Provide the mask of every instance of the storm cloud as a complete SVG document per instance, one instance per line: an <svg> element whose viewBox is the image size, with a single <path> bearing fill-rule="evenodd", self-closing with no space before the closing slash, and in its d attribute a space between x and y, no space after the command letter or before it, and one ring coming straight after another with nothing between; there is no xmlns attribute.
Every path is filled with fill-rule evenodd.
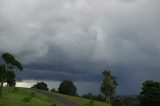
<svg viewBox="0 0 160 106"><path fill-rule="evenodd" d="M109 68L117 78L119 84L118 91L119 94L136 94L140 91L141 84L144 80L151 79L159 81L160 69L160 20L159 22L160 16L160 1L158 0L44 0L16 0L12 1L8 0L0 0L0 52L11 52L23 62L25 66L24 72L18 74L17 79L21 80L25 79L46 80L56 80L60 81L65 79L69 79L75 81L80 81L94 83L100 83L102 77L102 71ZM94 91L98 90L96 86Z"/></svg>

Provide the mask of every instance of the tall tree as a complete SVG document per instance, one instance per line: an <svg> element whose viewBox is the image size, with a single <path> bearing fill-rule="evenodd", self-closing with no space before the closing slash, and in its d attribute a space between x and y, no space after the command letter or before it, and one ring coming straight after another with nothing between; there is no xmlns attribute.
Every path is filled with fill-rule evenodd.
<svg viewBox="0 0 160 106"><path fill-rule="evenodd" d="M0 65L0 79L1 77L0 82L1 82L0 87L0 98L2 95L3 84L6 77L6 70L5 65Z"/></svg>
<svg viewBox="0 0 160 106"><path fill-rule="evenodd" d="M145 81L143 84L142 90L139 97L140 105L143 106L160 106L160 82L153 81L151 80L147 80L149 81Z"/></svg>
<svg viewBox="0 0 160 106"><path fill-rule="evenodd" d="M58 87L59 93L75 96L77 93L77 89L75 85L74 85L72 81L67 80L63 80L65 81L61 82L59 88Z"/></svg>
<svg viewBox="0 0 160 106"><path fill-rule="evenodd" d="M15 86L16 84L15 76L16 78L16 76L14 71L7 71L6 79L7 85L8 86Z"/></svg>
<svg viewBox="0 0 160 106"><path fill-rule="evenodd" d="M118 85L116 81L116 78L111 74L110 70L105 70L103 73L104 78L103 79L101 86L101 91L106 97L106 101L109 103L111 103L111 97L115 94L116 86Z"/></svg>
<svg viewBox="0 0 160 106"><path fill-rule="evenodd" d="M1 78L0 82L1 80L0 93L0 98L2 95L3 84L6 79L7 72L10 71L18 70L23 71L23 65L17 60L16 60L14 56L9 53L4 53L1 55L2 61L2 62L0 66L0 73L1 77L0 78Z"/></svg>

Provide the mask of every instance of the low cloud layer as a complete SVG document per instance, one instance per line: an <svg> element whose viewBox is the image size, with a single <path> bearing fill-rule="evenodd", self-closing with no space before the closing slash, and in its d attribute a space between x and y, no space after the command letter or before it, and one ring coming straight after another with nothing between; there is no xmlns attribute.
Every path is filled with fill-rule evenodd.
<svg viewBox="0 0 160 106"><path fill-rule="evenodd" d="M107 68L111 69L114 75L116 76L119 83L118 92L122 94L135 94L139 92L141 84L143 81L148 79L159 80L160 71L160 20L159 22L160 16L159 10L160 0L84 0L19 0L11 1L7 0L0 0L0 52L11 52L25 64L25 68L24 72L18 74L17 79L57 80L69 79L75 81L100 82L102 78L102 71Z"/></svg>

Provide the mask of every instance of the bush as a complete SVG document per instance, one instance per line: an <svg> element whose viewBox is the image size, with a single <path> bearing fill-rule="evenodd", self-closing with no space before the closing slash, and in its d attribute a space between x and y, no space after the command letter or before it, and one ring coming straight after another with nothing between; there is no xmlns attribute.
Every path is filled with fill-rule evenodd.
<svg viewBox="0 0 160 106"><path fill-rule="evenodd" d="M89 102L89 106L93 106L94 102L94 100L90 100Z"/></svg>
<svg viewBox="0 0 160 106"><path fill-rule="evenodd" d="M56 106L56 104L52 104L51 106Z"/></svg>
<svg viewBox="0 0 160 106"><path fill-rule="evenodd" d="M83 98L92 99L99 101L105 102L106 101L105 97L99 94L100 95L94 95L91 93L86 94L82 95Z"/></svg>
<svg viewBox="0 0 160 106"><path fill-rule="evenodd" d="M123 98L125 105L126 106L139 106L139 101L137 97L125 97L127 98Z"/></svg>
<svg viewBox="0 0 160 106"><path fill-rule="evenodd" d="M33 92L31 92L30 96L33 97L35 96L35 93Z"/></svg>
<svg viewBox="0 0 160 106"><path fill-rule="evenodd" d="M120 97L116 97L112 99L111 102L112 106L125 106L124 102Z"/></svg>
<svg viewBox="0 0 160 106"><path fill-rule="evenodd" d="M54 88L49 91L51 92L56 92L56 88L55 90Z"/></svg>
<svg viewBox="0 0 160 106"><path fill-rule="evenodd" d="M35 93L33 92L31 92L29 97L25 97L22 101L25 102L30 102L35 95Z"/></svg>
<svg viewBox="0 0 160 106"><path fill-rule="evenodd" d="M24 102L30 102L32 98L33 97L27 97L22 100Z"/></svg>
<svg viewBox="0 0 160 106"><path fill-rule="evenodd" d="M11 91L13 92L17 92L18 90L18 88L15 88Z"/></svg>

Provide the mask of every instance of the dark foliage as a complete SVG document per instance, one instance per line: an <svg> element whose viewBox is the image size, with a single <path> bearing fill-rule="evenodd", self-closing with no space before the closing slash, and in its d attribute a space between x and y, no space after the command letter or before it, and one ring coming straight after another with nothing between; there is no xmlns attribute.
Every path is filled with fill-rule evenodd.
<svg viewBox="0 0 160 106"><path fill-rule="evenodd" d="M15 77L15 72L13 71L7 71L7 76L6 81L8 86L15 86L16 84L16 80L15 79L16 75Z"/></svg>
<svg viewBox="0 0 160 106"><path fill-rule="evenodd" d="M99 94L100 95L94 95L91 93L86 94L82 95L83 98L91 99L99 101L103 101L104 102L105 101L105 97Z"/></svg>
<svg viewBox="0 0 160 106"><path fill-rule="evenodd" d="M33 97L35 97L35 93L33 92L31 92L30 96Z"/></svg>
<svg viewBox="0 0 160 106"><path fill-rule="evenodd" d="M139 101L137 96L132 97L134 96L129 96L131 97L127 97L123 98L123 99L125 106L139 106Z"/></svg>
<svg viewBox="0 0 160 106"><path fill-rule="evenodd" d="M155 82L157 81L148 80L150 81L146 81L143 83L142 92L141 92L139 97L140 105L143 106L160 106L160 82Z"/></svg>
<svg viewBox="0 0 160 106"><path fill-rule="evenodd" d="M56 89L54 88L49 91L51 92L56 92Z"/></svg>
<svg viewBox="0 0 160 106"><path fill-rule="evenodd" d="M7 81L8 85L11 86L15 85L15 73L11 71L13 71L18 70L23 71L23 66L19 61L14 58L14 56L9 53L4 53L1 55L1 59L3 60L2 64L0 64L0 83L1 81L0 88L0 98L2 95L3 83ZM8 77L7 75L8 73Z"/></svg>
<svg viewBox="0 0 160 106"><path fill-rule="evenodd" d="M21 101L26 102L30 102L32 98L33 97L26 97Z"/></svg>
<svg viewBox="0 0 160 106"><path fill-rule="evenodd" d="M44 90L48 91L49 90L47 84L43 82L38 82L38 83L32 86L31 88L40 89L40 90Z"/></svg>
<svg viewBox="0 0 160 106"><path fill-rule="evenodd" d="M90 103L85 104L88 106L93 106L95 102L92 98L89 102Z"/></svg>
<svg viewBox="0 0 160 106"><path fill-rule="evenodd" d="M111 102L112 106L125 106L123 99L119 97L115 97L111 99Z"/></svg>
<svg viewBox="0 0 160 106"><path fill-rule="evenodd" d="M65 81L61 82L59 88L58 87L59 93L70 95L75 96L76 96L77 92L77 88L76 87L73 83L74 82L67 80L63 80Z"/></svg>
<svg viewBox="0 0 160 106"><path fill-rule="evenodd" d="M14 58L14 56L9 53L6 53L2 54L1 58L6 62L10 69L11 68L15 68L15 66L18 70L22 71L23 70L23 66L19 61Z"/></svg>
<svg viewBox="0 0 160 106"><path fill-rule="evenodd" d="M111 102L111 98L114 96L116 89L116 88L118 84L116 80L116 77L112 75L111 71L109 70L105 70L103 73L103 77L104 77L102 82L101 85L100 90L101 88L101 93L102 93L106 96L106 100L109 104Z"/></svg>

